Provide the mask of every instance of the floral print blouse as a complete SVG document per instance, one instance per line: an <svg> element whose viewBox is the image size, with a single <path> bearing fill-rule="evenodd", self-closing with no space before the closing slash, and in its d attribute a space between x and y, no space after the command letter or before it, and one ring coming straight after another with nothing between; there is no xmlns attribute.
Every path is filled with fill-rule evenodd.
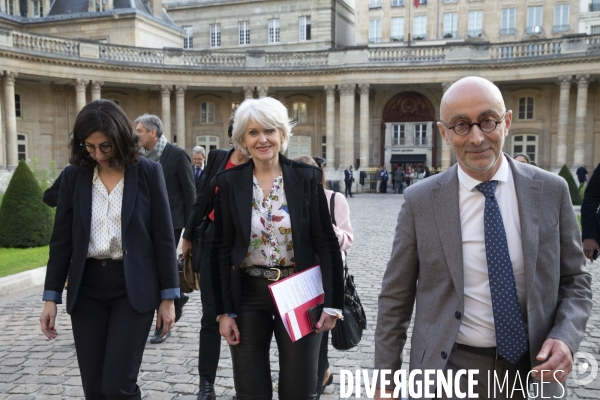
<svg viewBox="0 0 600 400"><path fill-rule="evenodd" d="M283 177L281 173L274 181L269 195L265 197L257 177L253 176L253 194L250 244L245 258L242 264L242 269L251 266L284 267L295 267L294 255L292 241L292 229L283 182Z"/></svg>

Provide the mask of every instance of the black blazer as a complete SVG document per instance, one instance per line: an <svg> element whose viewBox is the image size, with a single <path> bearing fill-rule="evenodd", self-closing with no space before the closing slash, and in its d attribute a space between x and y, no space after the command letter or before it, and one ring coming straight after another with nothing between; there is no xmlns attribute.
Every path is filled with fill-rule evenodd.
<svg viewBox="0 0 600 400"><path fill-rule="evenodd" d="M582 240L589 239L595 239L598 244L600 244L600 215L598 212L598 208L600 204L600 164L598 164L589 180L580 209L581 214L582 236Z"/></svg>
<svg viewBox="0 0 600 400"><path fill-rule="evenodd" d="M206 164L205 163L204 169L201 170L200 175L196 180L194 175L196 166L192 164L191 166L192 172L192 176L194 177L194 181L196 192L196 198L200 193L200 188L204 179L205 175Z"/></svg>
<svg viewBox="0 0 600 400"><path fill-rule="evenodd" d="M165 183L161 165L142 157L138 165L129 168L125 171L122 207L122 235L123 257L126 286L129 300L135 310L141 313L153 311L159 307L162 291L165 295L179 292L179 277L176 264L175 243ZM48 262L44 289L44 299L51 299L52 295L59 295L56 299L58 304L68 273L70 281L67 290L67 312L72 312L76 303L84 270L90 238L92 203L92 185L93 171L70 165L64 169L53 231L50 243L50 257ZM164 298L174 298L178 296L170 296Z"/></svg>
<svg viewBox="0 0 600 400"><path fill-rule="evenodd" d="M191 160L189 156L183 149L167 143L163 151L159 160L163 170L165 179L172 219L172 224L174 229L180 229L185 227L188 218L191 213L196 196L196 191L192 169L190 168Z"/></svg>
<svg viewBox="0 0 600 400"><path fill-rule="evenodd" d="M228 151L223 149L212 149L209 153L204 171L201 178L202 181L190 216L187 222L182 236L186 239L192 241L193 239L194 228L200 225L206 214L213 209L215 194L216 182L214 178L218 172L223 171L234 149Z"/></svg>
<svg viewBox="0 0 600 400"><path fill-rule="evenodd" d="M56 207L57 205L59 193L60 186L63 174L63 172L61 172L54 182L53 185L46 190L43 195L43 199L44 203L51 207Z"/></svg>
<svg viewBox="0 0 600 400"><path fill-rule="evenodd" d="M279 156L292 228L292 239L296 269L300 271L319 263L322 271L325 296L325 307L342 309L344 300L343 285L343 267L339 245L332 226L326 198L321 183L321 171L316 167L292 161L280 154ZM215 226L211 260L212 282L217 314L230 313L239 313L241 292L241 264L248 250L250 238L253 189L253 174L254 164L252 159L246 163L219 173L216 178L219 190L215 204Z"/></svg>

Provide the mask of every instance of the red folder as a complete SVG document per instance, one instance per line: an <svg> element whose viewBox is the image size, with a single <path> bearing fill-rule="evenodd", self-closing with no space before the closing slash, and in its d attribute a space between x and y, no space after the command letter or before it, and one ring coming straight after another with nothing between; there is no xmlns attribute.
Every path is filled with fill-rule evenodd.
<svg viewBox="0 0 600 400"><path fill-rule="evenodd" d="M296 341L312 332L307 311L311 308L324 303L324 294L321 295L307 302L287 313L286 318L290 330L289 330L292 342Z"/></svg>

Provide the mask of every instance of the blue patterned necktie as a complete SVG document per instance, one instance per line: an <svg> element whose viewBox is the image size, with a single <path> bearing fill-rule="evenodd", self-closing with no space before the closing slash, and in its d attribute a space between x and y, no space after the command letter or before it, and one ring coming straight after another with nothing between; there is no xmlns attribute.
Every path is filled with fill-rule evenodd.
<svg viewBox="0 0 600 400"><path fill-rule="evenodd" d="M484 224L486 255L488 270L498 354L515 365L528 349L528 342L517 294L516 285L509 253L506 235L501 214L495 195L497 180L480 183L477 188L485 197Z"/></svg>

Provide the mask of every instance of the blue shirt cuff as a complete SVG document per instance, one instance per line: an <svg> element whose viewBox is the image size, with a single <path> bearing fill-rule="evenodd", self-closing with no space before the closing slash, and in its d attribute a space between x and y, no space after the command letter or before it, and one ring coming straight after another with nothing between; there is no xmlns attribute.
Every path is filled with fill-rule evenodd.
<svg viewBox="0 0 600 400"><path fill-rule="evenodd" d="M57 304L62 304L62 294L59 292L54 291L50 290L44 290L42 300L45 301L53 301Z"/></svg>
<svg viewBox="0 0 600 400"><path fill-rule="evenodd" d="M161 291L161 298L162 300L169 299L176 299L180 298L180 288L172 288L170 289L165 289Z"/></svg>

